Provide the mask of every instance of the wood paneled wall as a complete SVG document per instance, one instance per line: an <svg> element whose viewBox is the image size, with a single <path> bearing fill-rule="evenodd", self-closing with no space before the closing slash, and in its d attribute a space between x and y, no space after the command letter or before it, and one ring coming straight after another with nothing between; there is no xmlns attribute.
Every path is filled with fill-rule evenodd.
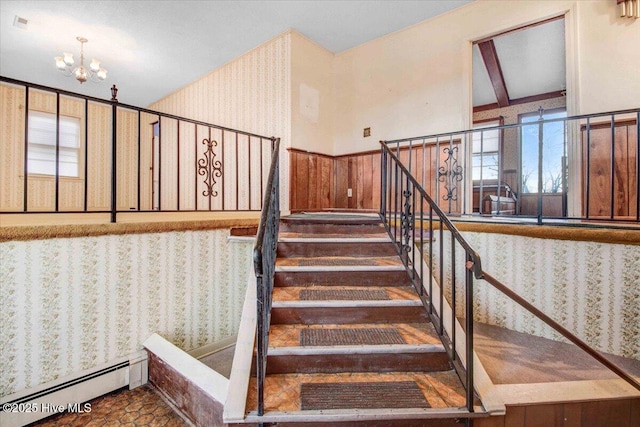
<svg viewBox="0 0 640 427"><path fill-rule="evenodd" d="M290 197L290 203L293 211L327 209L340 209L379 210L381 197L381 151L358 153L334 157L291 149L290 154L291 179L292 191ZM449 212L449 202L442 199L446 191L444 182L438 182L436 173L439 166L443 166L446 156L443 151L444 146L437 147L434 143L423 146L406 147L399 150L399 158L410 170L434 200L438 199L445 212L459 213L462 205L462 183L459 183L457 200L452 200ZM460 142L455 142L453 146L458 146ZM351 188L351 197L347 194ZM439 147L440 155L436 154Z"/></svg>
<svg viewBox="0 0 640 427"><path fill-rule="evenodd" d="M335 182L334 174L335 170L335 161L333 157L320 154L304 152L296 150L290 149L290 206L292 211L317 210L327 209L335 207L335 192L334 188Z"/></svg>
<svg viewBox="0 0 640 427"><path fill-rule="evenodd" d="M636 162L638 154L638 136L636 120L617 120L612 132L611 122L591 123L588 139L586 125L582 126L583 167L584 175L583 183L584 201L583 214L587 215L586 208L588 202L589 212L589 217L596 217L635 218L637 213L637 199L638 195ZM587 200L586 183L589 179L589 196ZM611 202L613 198L613 213L611 209Z"/></svg>
<svg viewBox="0 0 640 427"><path fill-rule="evenodd" d="M625 399L594 401L544 404L535 404L523 406L506 406L506 415L479 418L474 421L474 427L593 427L634 427L640 425L640 399Z"/></svg>

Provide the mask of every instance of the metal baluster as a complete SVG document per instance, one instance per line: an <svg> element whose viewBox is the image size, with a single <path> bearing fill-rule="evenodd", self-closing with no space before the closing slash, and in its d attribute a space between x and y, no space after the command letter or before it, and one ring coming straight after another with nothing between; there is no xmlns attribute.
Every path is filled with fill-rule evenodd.
<svg viewBox="0 0 640 427"><path fill-rule="evenodd" d="M141 113L138 109L137 114L137 182L138 186L137 195L137 211L140 211L141 207Z"/></svg>
<svg viewBox="0 0 640 427"><path fill-rule="evenodd" d="M614 217L615 203L615 147L615 115L611 114L611 144L610 175L610 218L612 221Z"/></svg>
<svg viewBox="0 0 640 427"><path fill-rule="evenodd" d="M543 139L544 132L543 117L543 110L540 106L539 112L538 131L538 194L537 201L538 199L537 210L537 218L538 224L542 224L542 217L543 209L542 205L543 201Z"/></svg>
<svg viewBox="0 0 640 427"><path fill-rule="evenodd" d="M434 236L433 227L433 207L429 204L429 293L429 313L432 314L433 312L433 257L433 234Z"/></svg>
<svg viewBox="0 0 640 427"><path fill-rule="evenodd" d="M25 99L24 122L24 165L23 176L24 174L23 189L23 212L28 212L28 171L29 133L29 88L27 85L25 88Z"/></svg>
<svg viewBox="0 0 640 427"><path fill-rule="evenodd" d="M162 147L163 143L161 122L162 116L158 116L158 141L159 139L158 146L158 211L162 211L162 195L161 191L162 187Z"/></svg>
<svg viewBox="0 0 640 427"><path fill-rule="evenodd" d="M468 412L474 412L474 367L473 360L474 336L473 288L473 273L471 269L473 262L470 254L467 251L466 258L467 265L465 279L465 292L466 301L465 326L466 350L465 354L466 362L466 404Z"/></svg>
<svg viewBox="0 0 640 427"><path fill-rule="evenodd" d="M180 122L178 119L177 124L177 211L180 211Z"/></svg>
<svg viewBox="0 0 640 427"><path fill-rule="evenodd" d="M110 222L115 224L117 215L117 105L117 101L112 101L112 137L111 158L112 162L111 169L111 205Z"/></svg>
<svg viewBox="0 0 640 427"><path fill-rule="evenodd" d="M451 233L451 271L452 275L451 284L452 291L451 296L451 308L452 312L451 319L451 330L452 350L451 355L452 361L456 359L456 293L456 271L455 246L456 240L454 237L453 233Z"/></svg>
<svg viewBox="0 0 640 427"><path fill-rule="evenodd" d="M249 211L251 211L251 200L252 202L251 193L251 171L252 167L251 162L251 137L247 135L247 141L248 163L247 171L248 187L248 204L247 206Z"/></svg>
<svg viewBox="0 0 640 427"><path fill-rule="evenodd" d="M636 221L640 221L640 112L638 112L636 116L636 178Z"/></svg>
<svg viewBox="0 0 640 427"><path fill-rule="evenodd" d="M84 130L85 134L84 143L84 177L83 181L84 186L83 197L83 211L86 212L88 211L88 200L87 202L88 194L88 136L89 132L88 123L88 100L84 99L84 115L85 123Z"/></svg>
<svg viewBox="0 0 640 427"><path fill-rule="evenodd" d="M444 331L443 326L443 310L444 284L444 254L443 237L444 235L442 218L439 218L440 235L439 244L439 253L440 257L439 266L439 284L440 288L439 297L439 311L438 316L440 321L439 326L439 333L442 337Z"/></svg>
<svg viewBox="0 0 640 427"><path fill-rule="evenodd" d="M586 153L587 157L586 166L586 179L585 212L585 216L588 220L590 216L590 178L591 156L591 141L590 118L587 118L586 127Z"/></svg>
<svg viewBox="0 0 640 427"><path fill-rule="evenodd" d="M479 210L480 214L484 214L483 197L483 190L484 192L483 183L483 171L484 137L484 130L481 130L480 133L480 177L479 200ZM490 204L490 212L491 214L492 204Z"/></svg>
<svg viewBox="0 0 640 427"><path fill-rule="evenodd" d="M59 168L60 164L60 93L56 93L56 136L55 159L55 212L59 212L59 182L60 172Z"/></svg>
<svg viewBox="0 0 640 427"><path fill-rule="evenodd" d="M198 125L194 123L194 155L195 159L194 164L194 208L197 212L198 208L198 190L197 192L198 184L197 178L198 174Z"/></svg>

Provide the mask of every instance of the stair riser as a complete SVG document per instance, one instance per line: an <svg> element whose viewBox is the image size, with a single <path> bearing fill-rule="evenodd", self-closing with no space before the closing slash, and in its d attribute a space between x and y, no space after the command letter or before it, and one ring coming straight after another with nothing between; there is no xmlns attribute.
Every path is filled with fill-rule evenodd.
<svg viewBox="0 0 640 427"><path fill-rule="evenodd" d="M281 222L279 226L279 231L284 232L310 234L340 234L359 235L366 234L385 233L386 231L384 227L380 225L370 224L355 224L351 225L347 224L326 224L304 223L300 224L296 223L289 223Z"/></svg>
<svg viewBox="0 0 640 427"><path fill-rule="evenodd" d="M358 271L338 271L316 272L277 272L275 275L275 286L280 287L290 287L295 286L299 287L310 286L411 286L410 279L405 271L380 271L376 272Z"/></svg>
<svg viewBox="0 0 640 427"><path fill-rule="evenodd" d="M272 308L271 319L271 324L303 324L307 325L318 324L347 324L370 323L414 323L425 322L429 320L426 310L422 306L400 307L395 306L387 307L346 307L336 308L314 307Z"/></svg>
<svg viewBox="0 0 640 427"><path fill-rule="evenodd" d="M274 426L279 427L365 427L464 427L464 421L458 422L456 418L450 418L448 419L406 419L384 420L351 421L343 422L329 421L325 423L317 422L306 422L302 423L294 422L290 423L284 422L279 422ZM246 424L241 426L246 426Z"/></svg>
<svg viewBox="0 0 640 427"><path fill-rule="evenodd" d="M308 242L278 242L278 257L320 257L335 256L368 257L391 256L397 255L396 249L392 242L384 243L379 242L371 243L352 243L346 242L334 243L324 242L320 243Z"/></svg>
<svg viewBox="0 0 640 427"><path fill-rule="evenodd" d="M447 353L443 352L423 353L359 354L321 355L303 355L269 356L267 364L267 374L300 373L328 373L351 372L430 372L448 370L452 369Z"/></svg>

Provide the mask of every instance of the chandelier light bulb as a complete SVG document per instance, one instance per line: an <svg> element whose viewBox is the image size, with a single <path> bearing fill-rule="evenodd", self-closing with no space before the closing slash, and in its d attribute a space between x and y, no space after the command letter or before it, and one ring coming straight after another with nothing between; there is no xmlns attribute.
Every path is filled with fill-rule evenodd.
<svg viewBox="0 0 640 427"><path fill-rule="evenodd" d="M100 62L95 59L92 59L90 66L91 71L95 72L97 73L100 69Z"/></svg>
<svg viewBox="0 0 640 427"><path fill-rule="evenodd" d="M100 68L97 73L97 75L98 79L103 80L105 80L107 76L107 70L103 69L105 68Z"/></svg>
<svg viewBox="0 0 640 427"><path fill-rule="evenodd" d="M67 76L74 76L81 84L89 80L97 83L106 79L108 71L100 66L100 62L96 59L92 59L88 67L85 67L84 58L84 44L89 41L85 38L80 36L75 38L80 42L80 60L78 66L74 67L75 62L71 53L66 52L60 57L54 57L56 68Z"/></svg>
<svg viewBox="0 0 640 427"><path fill-rule="evenodd" d="M64 71L66 67L66 65L62 57L55 57L56 65L56 66L59 70Z"/></svg>
<svg viewBox="0 0 640 427"><path fill-rule="evenodd" d="M64 63L68 66L72 66L74 65L74 61L73 56L71 53L65 52L64 55Z"/></svg>

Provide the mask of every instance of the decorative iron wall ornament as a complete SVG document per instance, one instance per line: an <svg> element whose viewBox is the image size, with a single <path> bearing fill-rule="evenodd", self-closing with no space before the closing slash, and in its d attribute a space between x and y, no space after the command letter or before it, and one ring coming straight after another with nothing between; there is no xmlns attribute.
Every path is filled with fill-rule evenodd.
<svg viewBox="0 0 640 427"><path fill-rule="evenodd" d="M206 144L207 148L204 153L204 157L197 160L198 168L198 175L205 177L204 182L207 188L201 193L206 197L215 197L219 194L213 188L217 182L215 178L220 178L222 175L222 164L220 160L215 160L216 154L212 149L218 145L218 142L212 139L210 140L205 138L201 143Z"/></svg>
<svg viewBox="0 0 640 427"><path fill-rule="evenodd" d="M447 147L442 150L448 157L444 160L445 166L438 167L438 181L445 183L446 194L443 195L443 200L448 201L446 200L458 201L457 188L458 188L457 183L463 180L463 167L459 165L457 159L458 147Z"/></svg>
<svg viewBox="0 0 640 427"><path fill-rule="evenodd" d="M401 214L401 225L402 229L403 241L402 251L407 260L408 256L411 251L411 243L410 238L414 225L414 217L412 211L412 207L411 200L412 192L408 190L403 191L404 203L404 208Z"/></svg>

